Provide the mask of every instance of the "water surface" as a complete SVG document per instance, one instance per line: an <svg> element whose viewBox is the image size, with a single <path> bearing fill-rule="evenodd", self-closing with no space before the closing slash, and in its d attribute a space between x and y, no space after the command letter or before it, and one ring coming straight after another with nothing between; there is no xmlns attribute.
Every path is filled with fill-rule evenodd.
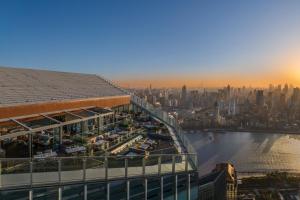
<svg viewBox="0 0 300 200"><path fill-rule="evenodd" d="M222 133L199 133L188 133L187 135L198 154L198 159L200 170L200 174L204 174L207 173L213 169L216 163L225 162L229 162L233 164L239 172L266 172L275 170L280 171L286 171L296 173L300 173L300 135L281 134L259 133L234 132Z"/></svg>

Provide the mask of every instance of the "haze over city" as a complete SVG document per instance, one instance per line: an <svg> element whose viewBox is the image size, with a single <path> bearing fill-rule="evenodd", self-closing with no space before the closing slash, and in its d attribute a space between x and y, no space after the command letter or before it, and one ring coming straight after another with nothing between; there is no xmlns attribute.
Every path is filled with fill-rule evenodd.
<svg viewBox="0 0 300 200"><path fill-rule="evenodd" d="M300 0L81 0L0 0L0 200L74 199L83 200L251 200L289 200L300 199L300 27Z"/></svg>
<svg viewBox="0 0 300 200"><path fill-rule="evenodd" d="M150 83L154 87L181 87L184 83L190 87L219 87L229 84L233 86L240 86L267 87L269 83L276 84L283 84L287 83L300 86L300 36L300 2L295 0L287 1L255 1L228 1L224 2L208 1L92 1L82 5L77 1L11 1L1 2L0 13L1 34L0 41L0 65L7 66L102 74L125 87L147 87Z"/></svg>

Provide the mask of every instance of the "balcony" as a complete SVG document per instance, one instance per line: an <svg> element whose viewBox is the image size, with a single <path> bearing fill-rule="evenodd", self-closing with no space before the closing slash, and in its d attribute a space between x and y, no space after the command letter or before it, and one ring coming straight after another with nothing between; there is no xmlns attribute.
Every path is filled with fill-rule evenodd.
<svg viewBox="0 0 300 200"><path fill-rule="evenodd" d="M54 184L55 185L67 184L79 182L102 181L151 176L160 176L170 174L191 172L196 170L195 166L192 161L196 158L196 154L178 154L172 155L168 154L164 155L159 155L137 156L113 156L81 157L64 157L41 159L19 158L1 158L0 161L1 170L0 181L0 188L2 189L6 188L42 186Z"/></svg>

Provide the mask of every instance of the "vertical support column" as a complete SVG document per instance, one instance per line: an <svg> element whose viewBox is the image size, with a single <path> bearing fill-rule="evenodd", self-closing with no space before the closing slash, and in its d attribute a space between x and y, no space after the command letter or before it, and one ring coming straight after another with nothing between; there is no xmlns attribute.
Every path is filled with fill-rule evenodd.
<svg viewBox="0 0 300 200"><path fill-rule="evenodd" d="M128 178L128 160L129 159L125 158L125 178Z"/></svg>
<svg viewBox="0 0 300 200"><path fill-rule="evenodd" d="M174 175L175 171L175 155L173 155L172 158L172 172Z"/></svg>
<svg viewBox="0 0 300 200"><path fill-rule="evenodd" d="M148 182L147 178L144 179L145 193L145 200L147 200L148 192Z"/></svg>
<svg viewBox="0 0 300 200"><path fill-rule="evenodd" d="M127 112L130 112L130 104L128 104L127 107Z"/></svg>
<svg viewBox="0 0 300 200"><path fill-rule="evenodd" d="M29 133L28 136L28 141L29 155L30 160L33 156L32 155L32 133Z"/></svg>
<svg viewBox="0 0 300 200"><path fill-rule="evenodd" d="M83 134L88 132L88 121L82 121L81 124L81 128L82 136Z"/></svg>
<svg viewBox="0 0 300 200"><path fill-rule="evenodd" d="M61 182L61 159L58 159L58 173L59 185Z"/></svg>
<svg viewBox="0 0 300 200"><path fill-rule="evenodd" d="M107 196L106 194L107 197L107 200L110 200L110 183L107 183L107 189L106 187L107 191L106 189Z"/></svg>
<svg viewBox="0 0 300 200"><path fill-rule="evenodd" d="M174 188L175 186L174 190L175 189L174 191L175 195L174 193L175 200L179 199L178 198L178 175L175 175L175 181Z"/></svg>
<svg viewBox="0 0 300 200"><path fill-rule="evenodd" d="M145 176L146 168L146 162L145 157L143 157L142 162L142 172L143 176Z"/></svg>
<svg viewBox="0 0 300 200"><path fill-rule="evenodd" d="M82 165L83 169L83 180L85 183L86 177L86 158L83 158L83 167Z"/></svg>
<svg viewBox="0 0 300 200"><path fill-rule="evenodd" d="M113 115L113 124L116 124L116 112L114 112Z"/></svg>
<svg viewBox="0 0 300 200"><path fill-rule="evenodd" d="M186 175L188 176L187 179L187 200L190 200L190 174Z"/></svg>
<svg viewBox="0 0 300 200"><path fill-rule="evenodd" d="M33 191L31 190L29 190L29 200L33 200Z"/></svg>
<svg viewBox="0 0 300 200"><path fill-rule="evenodd" d="M84 200L88 200L87 197L87 184L85 184L84 187Z"/></svg>
<svg viewBox="0 0 300 200"><path fill-rule="evenodd" d="M161 175L161 156L159 156L158 159L158 174Z"/></svg>
<svg viewBox="0 0 300 200"><path fill-rule="evenodd" d="M30 185L32 188L33 182L33 164L32 159L29 164L30 164Z"/></svg>
<svg viewBox="0 0 300 200"><path fill-rule="evenodd" d="M97 130L99 135L101 133L100 124L100 117L99 115L96 119L97 121L97 125L98 129Z"/></svg>
<svg viewBox="0 0 300 200"><path fill-rule="evenodd" d="M104 162L105 170L105 179L107 182L108 178L108 159L106 155L105 158L105 162L104 160L105 164Z"/></svg>
<svg viewBox="0 0 300 200"><path fill-rule="evenodd" d="M63 135L63 126L60 126L59 129L59 145L62 145Z"/></svg>
<svg viewBox="0 0 300 200"><path fill-rule="evenodd" d="M128 106L128 112L131 112L132 110L132 104L131 102Z"/></svg>
<svg viewBox="0 0 300 200"><path fill-rule="evenodd" d="M58 200L62 200L62 188L60 186L58 189Z"/></svg>
<svg viewBox="0 0 300 200"><path fill-rule="evenodd" d="M104 118L103 120L104 117L100 115L98 119L99 121L98 120L99 128L99 133L103 131L104 129Z"/></svg>
<svg viewBox="0 0 300 200"><path fill-rule="evenodd" d="M126 183L127 189L127 200L130 200L130 182L131 181L127 180L127 185Z"/></svg>
<svg viewBox="0 0 300 200"><path fill-rule="evenodd" d="M188 169L188 164L189 166L188 159L188 155L185 155L185 170L187 173Z"/></svg>
<svg viewBox="0 0 300 200"><path fill-rule="evenodd" d="M164 187L163 178L161 175L160 180L161 178L160 182L161 188L159 189L161 189L160 193L161 193L160 197L162 197L159 199L163 200L164 198L164 194L163 196Z"/></svg>

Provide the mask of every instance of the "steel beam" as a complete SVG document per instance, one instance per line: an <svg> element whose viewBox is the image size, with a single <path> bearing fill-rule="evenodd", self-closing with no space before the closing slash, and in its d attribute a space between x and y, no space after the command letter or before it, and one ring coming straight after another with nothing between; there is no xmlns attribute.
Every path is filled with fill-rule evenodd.
<svg viewBox="0 0 300 200"><path fill-rule="evenodd" d="M77 117L81 119L84 119L85 117L72 113L68 111L64 111L66 110L62 111L73 116Z"/></svg>
<svg viewBox="0 0 300 200"><path fill-rule="evenodd" d="M40 115L46 118L59 124L63 123L49 116L42 114Z"/></svg>
<svg viewBox="0 0 300 200"><path fill-rule="evenodd" d="M32 130L33 129L29 127L24 124L13 118L10 118L11 120L23 127L28 130Z"/></svg>

